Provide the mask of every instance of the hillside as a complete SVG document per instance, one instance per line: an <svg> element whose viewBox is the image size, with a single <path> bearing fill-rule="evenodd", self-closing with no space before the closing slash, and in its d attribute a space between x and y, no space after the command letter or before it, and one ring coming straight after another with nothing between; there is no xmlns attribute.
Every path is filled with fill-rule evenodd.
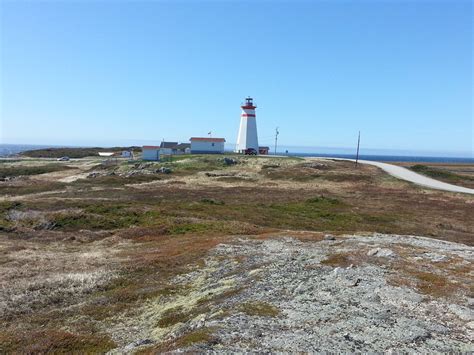
<svg viewBox="0 0 474 355"><path fill-rule="evenodd" d="M7 179L0 182L0 352L47 352L101 352L111 350L130 352L197 351L257 352L378 351L472 351L473 314L470 308L473 253L472 196L422 188L393 178L375 167L325 159L193 155L178 157L169 162L120 161L112 165L95 156L67 162L55 162L45 159L23 159L2 162L0 168Z"/></svg>
<svg viewBox="0 0 474 355"><path fill-rule="evenodd" d="M25 151L21 153L22 156L34 158L58 158L66 156L70 158L81 158L93 156L97 156L99 152L119 152L127 150L141 151L141 147L132 146L130 147L114 147L104 148L98 147L82 148L76 147L52 148L38 149Z"/></svg>

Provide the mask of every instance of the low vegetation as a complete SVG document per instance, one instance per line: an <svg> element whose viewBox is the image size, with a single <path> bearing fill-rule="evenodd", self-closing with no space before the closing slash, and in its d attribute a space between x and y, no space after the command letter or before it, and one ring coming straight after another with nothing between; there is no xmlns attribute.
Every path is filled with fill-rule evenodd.
<svg viewBox="0 0 474 355"><path fill-rule="evenodd" d="M391 178L373 167L360 166L356 171L351 163L326 161L322 164L306 164L302 159L231 156L239 163L227 166L222 156L182 156L165 163L120 162L115 166L98 166L95 159L81 159L72 169L62 162L36 162L34 167L15 163L15 171L3 175L28 176L0 182L0 283L5 286L0 303L5 311L0 328L0 352L28 351L33 352L104 352L119 346L108 335L106 325L117 317L131 317L146 301L183 296L190 290L173 282L177 276L204 268L208 251L220 244L245 235L317 231L322 233L383 232L430 236L472 244L472 222L469 198L463 195L424 190ZM220 297L232 298L239 291L232 288L221 294L210 295L192 309L172 308L154 323L159 330L187 322L221 301ZM171 350L195 343L213 341L215 329L188 330L159 349ZM232 310L256 317L278 317L280 310L270 303L238 301ZM411 282L423 292L434 293L430 285L446 291L450 287L446 280L431 280L427 274L412 276ZM65 182L54 177L42 179L33 175L63 170L66 177L85 172L93 175ZM353 256L335 253L321 262L327 266L350 266ZM162 166L172 170L169 174L157 172ZM72 152L57 151L53 154L73 156ZM251 178L233 178L240 172ZM36 340L36 336L43 337L40 345ZM91 155L90 150L78 154Z"/></svg>
<svg viewBox="0 0 474 355"><path fill-rule="evenodd" d="M160 328L164 328L169 327L176 324L177 323L183 323L192 318L192 313L188 311L185 311L182 306L170 309L169 309L165 312L161 319L159 320L158 325Z"/></svg>
<svg viewBox="0 0 474 355"><path fill-rule="evenodd" d="M12 229L13 225L12 221L9 218L9 213L10 211L20 207L22 205L21 204L17 202L7 201L1 201L0 204L0 231L8 231Z"/></svg>
<svg viewBox="0 0 474 355"><path fill-rule="evenodd" d="M240 305L239 309L246 314L250 316L269 317L274 317L278 316L280 312L277 307L268 303L260 301L256 301L254 302L250 302Z"/></svg>
<svg viewBox="0 0 474 355"><path fill-rule="evenodd" d="M321 265L326 265L334 267L347 267L353 264L350 253L335 253L337 254L332 254L327 258L321 261Z"/></svg>
<svg viewBox="0 0 474 355"><path fill-rule="evenodd" d="M131 147L115 147L103 148L99 147L83 148L66 147L56 148L50 148L31 150L22 152L21 155L23 156L35 158L58 158L66 156L70 158L82 158L92 156L98 156L98 152L121 152L127 150L138 151L142 149L139 147L133 146Z"/></svg>
<svg viewBox="0 0 474 355"><path fill-rule="evenodd" d="M178 348L184 348L197 343L208 343L214 341L213 332L213 328L201 328L201 329L188 333L179 338L175 342L175 346Z"/></svg>
<svg viewBox="0 0 474 355"><path fill-rule="evenodd" d="M145 348L137 352L137 354L148 354L165 353L175 349L184 348L194 345L201 344L212 344L217 342L216 338L214 334L216 329L209 327L204 327L202 328L188 332L173 340L164 343L159 346L150 348Z"/></svg>
<svg viewBox="0 0 474 355"><path fill-rule="evenodd" d="M436 179L446 182L454 184L458 184L469 187L474 186L474 176L466 175L462 175L443 169L424 165L418 164L410 167L410 169L416 172L427 176Z"/></svg>
<svg viewBox="0 0 474 355"><path fill-rule="evenodd" d="M416 286L421 292L425 294L429 294L437 296L443 296L453 291L453 287L451 287L451 282L445 276L430 272L417 271L413 271L412 276L416 278Z"/></svg>
<svg viewBox="0 0 474 355"><path fill-rule="evenodd" d="M50 329L34 331L31 335L19 334L12 335L0 334L0 352L5 353L14 353L21 349L23 353L41 354L50 353L62 354L71 353L104 353L116 347L116 345L108 336L102 335L97 335L91 332L85 332L80 334L62 330Z"/></svg>
<svg viewBox="0 0 474 355"><path fill-rule="evenodd" d="M75 169L69 166L61 164L45 164L47 165L31 166L10 166L6 167L4 166L0 166L0 179L12 178L14 177L35 175L60 171L70 169Z"/></svg>
<svg viewBox="0 0 474 355"><path fill-rule="evenodd" d="M14 182L13 184L0 184L0 196L6 196L16 198L20 196L44 193L52 195L58 193L62 192L66 185L60 182L42 181L23 181L19 183Z"/></svg>

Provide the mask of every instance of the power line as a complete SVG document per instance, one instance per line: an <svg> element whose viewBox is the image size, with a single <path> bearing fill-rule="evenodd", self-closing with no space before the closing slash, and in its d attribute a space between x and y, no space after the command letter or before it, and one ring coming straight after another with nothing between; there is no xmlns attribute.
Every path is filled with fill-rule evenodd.
<svg viewBox="0 0 474 355"><path fill-rule="evenodd" d="M355 165L357 166L359 157L359 153L360 141L360 130L358 136L357 152L356 157L356 161Z"/></svg>
<svg viewBox="0 0 474 355"><path fill-rule="evenodd" d="M274 153L276 156L277 152L277 144L279 132L278 127L276 127L275 132L275 149Z"/></svg>

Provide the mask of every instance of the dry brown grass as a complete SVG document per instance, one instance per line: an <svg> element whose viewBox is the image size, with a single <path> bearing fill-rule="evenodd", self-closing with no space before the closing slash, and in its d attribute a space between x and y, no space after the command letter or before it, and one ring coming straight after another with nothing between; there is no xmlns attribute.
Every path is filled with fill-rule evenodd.
<svg viewBox="0 0 474 355"><path fill-rule="evenodd" d="M280 310L275 306L265 302L259 301L255 301L253 302L248 302L240 305L239 310L245 313L250 316L269 317L275 317L280 314Z"/></svg>
<svg viewBox="0 0 474 355"><path fill-rule="evenodd" d="M112 248L118 251L115 257L120 260L121 265L116 278L105 284L100 284L98 288L81 282L80 287L89 287L87 293L78 293L74 294L58 292L57 283L43 279L43 283L39 288L42 293L30 298L34 304L23 303L21 307L12 304L9 309L16 312L14 321L4 324L1 329L4 339L5 348L14 351L35 346L35 339L27 336L20 341L14 336L16 327L20 323L25 334L32 334L37 329L48 325L56 329L68 324L72 334L71 343L78 334L74 330L77 324L73 326L71 322L77 314L78 310L64 308L60 305L69 306L76 303L79 308L79 313L86 316L82 321L81 326L86 328L98 321L103 321L117 314L130 312L148 298L166 295L170 297L187 292L186 288L173 286L169 280L176 275L197 266L210 249L229 238L224 236L202 237L197 244L195 236L167 236L147 234L142 240L126 242L127 247L121 247L122 251L116 248L126 240L119 238L111 243L103 243L103 248ZM91 340L94 344L84 345L91 349L110 346L107 336L97 331L96 337ZM195 313L179 313L177 309L174 316L162 321L168 324L179 321L178 314L183 321ZM30 282L37 283L37 270L31 269L28 275ZM69 268L77 267L80 259L76 256L72 258L69 256ZM56 344L58 351L66 347L61 339L53 339L50 344ZM79 250L90 247L86 244L75 244ZM201 304L195 311L205 311L206 304ZM23 248L11 248L10 251L25 252ZM59 264L65 262L59 258L57 254L55 261ZM72 285L66 287L79 291L77 287ZM55 298L49 298L48 289ZM16 293L20 292L21 288L15 287ZM37 302L41 302L41 307L36 307ZM61 309L57 314L51 311ZM30 316L33 311L36 317ZM25 312L19 311L25 308ZM82 349L79 345L77 349Z"/></svg>
<svg viewBox="0 0 474 355"><path fill-rule="evenodd" d="M185 348L196 344L203 343L214 344L214 345L218 343L218 338L214 335L216 330L215 328L211 327L205 327L186 333L175 339L166 342L157 346L150 347L137 351L136 354L150 354L165 353L169 352L173 350Z"/></svg>
<svg viewBox="0 0 474 355"><path fill-rule="evenodd" d="M417 289L420 293L434 297L449 298L455 297L463 293L465 288L464 286L450 280L446 276L430 272L411 270L399 275L393 275L387 279L390 284L396 286L405 286Z"/></svg>
<svg viewBox="0 0 474 355"><path fill-rule="evenodd" d="M350 257L350 253L337 253L331 255L327 258L321 261L321 264L334 267L347 267L353 264L352 258Z"/></svg>
<svg viewBox="0 0 474 355"><path fill-rule="evenodd" d="M272 159L259 163L259 158L249 159L233 168L259 176L254 183L223 179L214 184L214 179L196 174L209 168L215 171L217 164L208 157L195 165L188 162L166 177L167 183L137 184L150 178L121 178L81 180L71 183L21 180L3 183L0 193L11 194L0 206L0 283L9 287L0 297L5 313L0 326L2 350L68 351L75 347L80 351L105 351L114 346L106 334L98 330L89 338L85 330L118 314L130 314L146 300L186 294L187 290L172 284L173 277L204 265L203 260L208 251L220 243L231 241L234 235L261 234L260 238L269 238L269 232L295 236L304 241L321 240L324 233L377 232L424 235L473 245L472 212L472 197L422 189L389 177L374 167L362 166L356 170L352 163L328 161L325 169L312 168L297 160L286 160L281 164ZM433 272L438 278L426 274L432 271L415 269L419 274L407 270L402 281L428 294L467 292L462 283L452 283L448 272ZM338 253L323 261L325 265L346 267L364 261L361 255ZM205 333L199 333L166 345L170 350L187 343L188 339L212 341ZM443 265L461 280L467 280L467 266ZM164 326L193 315L182 311L162 321ZM35 349L35 338L39 329L45 329L44 342ZM202 309L221 300L217 298L201 301ZM233 297L241 290L228 290L218 297ZM49 222L56 223L56 228L50 229ZM261 170L262 163L272 166ZM69 219L79 210L78 218ZM63 217L57 225L56 216Z"/></svg>
<svg viewBox="0 0 474 355"><path fill-rule="evenodd" d="M471 280L471 273L473 269L471 264L458 263L459 259L454 257L442 262L426 262L422 265L405 259L397 261L393 266L395 273L388 277L388 282L393 285L398 286L406 286L417 289L420 293L434 297L449 298L456 298L464 296L472 297L474 290Z"/></svg>
<svg viewBox="0 0 474 355"><path fill-rule="evenodd" d="M334 267L343 267L358 266L369 263L370 264L380 264L386 261L382 259L377 258L373 258L367 255L367 250L358 248L353 250L349 251L336 252L328 255L326 258L321 261L321 265L329 266Z"/></svg>
<svg viewBox="0 0 474 355"><path fill-rule="evenodd" d="M116 345L107 335L90 333L85 333L79 334L61 330L51 329L46 330L33 331L28 333L8 332L0 333L0 352L5 353L15 353L19 351L26 354L64 353L103 353L116 347Z"/></svg>
<svg viewBox="0 0 474 355"><path fill-rule="evenodd" d="M177 307L170 309L169 309L165 312L160 320L159 319L158 325L159 327L164 328L169 327L176 324L177 323L183 323L187 321L192 318L192 314L188 311L186 311L180 306L181 307Z"/></svg>
<svg viewBox="0 0 474 355"><path fill-rule="evenodd" d="M456 289L455 285L450 282L447 277L433 273L429 272L413 271L412 276L417 279L416 286L420 292L426 294L430 294L436 296L443 296L452 294Z"/></svg>

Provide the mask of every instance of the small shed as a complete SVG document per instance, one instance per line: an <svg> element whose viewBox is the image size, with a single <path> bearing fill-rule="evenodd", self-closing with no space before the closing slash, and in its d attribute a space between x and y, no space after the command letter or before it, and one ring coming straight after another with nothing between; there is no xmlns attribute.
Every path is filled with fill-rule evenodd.
<svg viewBox="0 0 474 355"><path fill-rule="evenodd" d="M160 146L143 146L142 149L142 159L144 160L157 161L160 159Z"/></svg>
<svg viewBox="0 0 474 355"><path fill-rule="evenodd" d="M269 153L269 147L267 146L259 146L259 155L268 155Z"/></svg>
<svg viewBox="0 0 474 355"><path fill-rule="evenodd" d="M187 143L180 143L172 148L172 153L175 154L189 154L191 151L191 144Z"/></svg>
<svg viewBox="0 0 474 355"><path fill-rule="evenodd" d="M167 155L173 154L173 148L178 145L178 142L167 142L163 141L160 145L160 154Z"/></svg>
<svg viewBox="0 0 474 355"><path fill-rule="evenodd" d="M196 154L224 154L224 148L225 138L197 137L190 138L191 146L191 153Z"/></svg>

